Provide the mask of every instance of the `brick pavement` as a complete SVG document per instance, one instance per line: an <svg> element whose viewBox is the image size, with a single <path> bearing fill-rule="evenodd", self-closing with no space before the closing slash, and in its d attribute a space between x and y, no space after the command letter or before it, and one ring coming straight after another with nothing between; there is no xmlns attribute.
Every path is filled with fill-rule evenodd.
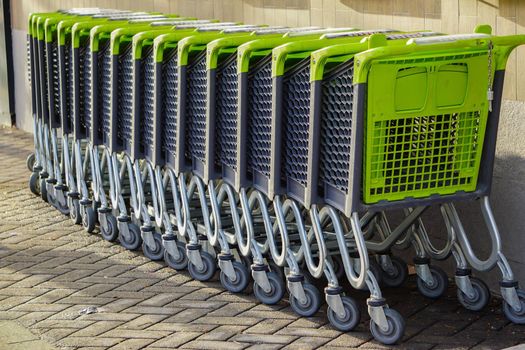
<svg viewBox="0 0 525 350"><path fill-rule="evenodd" d="M27 187L28 172L25 166L25 157L31 151L32 137L18 130L0 129L0 320L13 320L57 348L91 350L114 349L158 349L175 348L206 349L311 349L387 348L372 341L367 328L368 320L364 317L356 331L345 334L334 330L327 322L325 307L313 318L298 318L285 301L275 306L263 306L250 294L233 295L223 291L217 279L204 283L192 281L187 273L178 273L166 267L163 263L151 262L137 252L129 252L117 245L105 241L96 234L89 235L30 192ZM489 349L502 348L525 342L525 328L509 324L501 313L498 300L493 300L485 312L475 313L462 309L455 298L455 289L451 286L445 298L435 301L426 300L418 294L412 277L406 287L384 291L389 303L407 318L407 330L403 343L396 348L419 349ZM79 311L90 306L98 307L98 313L80 315ZM351 292L360 302L364 309L366 293Z"/></svg>

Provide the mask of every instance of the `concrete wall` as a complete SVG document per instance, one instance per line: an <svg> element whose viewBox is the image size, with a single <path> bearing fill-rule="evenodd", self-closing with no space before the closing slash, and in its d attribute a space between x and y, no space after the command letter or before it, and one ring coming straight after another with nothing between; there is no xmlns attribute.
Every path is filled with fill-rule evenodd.
<svg viewBox="0 0 525 350"><path fill-rule="evenodd" d="M52 11L58 8L92 6L168 12L189 16L274 25L305 26L311 25L324 26L351 26L364 29L377 28L394 28L402 30L426 29L450 33L471 32L477 24L491 24L496 34L502 35L506 34L525 33L525 1L515 0L246 0L144 0L137 1L125 0L11 0L12 13L15 73L17 126L25 130L31 130L29 89L27 79L25 43L26 19L30 12ZM525 119L525 46L515 51L510 58L507 69L502 116L498 146L492 201L503 239L504 250L521 280L525 282L525 235L525 215L521 215L521 204L525 202ZM477 205L469 203L459 205L467 227L476 239L481 252L487 253L486 232ZM436 237L442 235L443 227L439 223L439 212L431 211L425 215ZM497 275L491 273L490 278L495 281Z"/></svg>

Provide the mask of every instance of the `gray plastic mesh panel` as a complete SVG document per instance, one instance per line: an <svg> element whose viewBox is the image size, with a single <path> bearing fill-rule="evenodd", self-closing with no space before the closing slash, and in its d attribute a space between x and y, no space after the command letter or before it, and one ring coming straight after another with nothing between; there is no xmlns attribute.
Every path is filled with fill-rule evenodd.
<svg viewBox="0 0 525 350"><path fill-rule="evenodd" d="M143 76L142 80L143 86L142 90L143 94L143 99L141 120L143 121L142 135L143 135L144 146L150 148L153 146L154 138L154 134L153 130L154 124L154 97L153 93L154 89L154 63L153 50L150 48L142 62L143 70Z"/></svg>
<svg viewBox="0 0 525 350"><path fill-rule="evenodd" d="M86 45L79 50L79 66L81 79L80 96L81 105L80 122L83 127L84 127L86 132L89 132L91 125L91 99L90 95L91 87L91 54L89 45Z"/></svg>
<svg viewBox="0 0 525 350"><path fill-rule="evenodd" d="M216 82L216 152L215 159L217 165L224 164L236 170L237 142L237 102L238 96L237 61L235 52L229 56L217 69Z"/></svg>
<svg viewBox="0 0 525 350"><path fill-rule="evenodd" d="M31 75L31 50L30 43L31 37L28 35L27 34L26 45L27 53L26 51L27 57L26 55L27 62L26 60L27 67L27 71L28 81L31 87L31 83L33 78Z"/></svg>
<svg viewBox="0 0 525 350"><path fill-rule="evenodd" d="M283 85L282 144L284 148L282 169L284 173L280 176L290 178L306 186L308 159L308 140L310 109L310 67L309 63L310 59L306 58L285 74Z"/></svg>
<svg viewBox="0 0 525 350"><path fill-rule="evenodd" d="M161 91L156 92L162 94L162 113L161 117L162 123L162 150L174 156L176 151L176 141L177 111L178 101L177 94L178 82L177 53L176 49L171 49L171 52L165 52L167 57L162 64L162 84Z"/></svg>
<svg viewBox="0 0 525 350"><path fill-rule="evenodd" d="M247 163L249 170L254 169L268 177L270 173L271 133L272 107L272 89L271 66L271 55L260 60L254 67L250 68L248 90L248 142Z"/></svg>
<svg viewBox="0 0 525 350"><path fill-rule="evenodd" d="M206 96L207 90L206 61L206 53L202 52L194 59L192 64L187 68L187 84L186 107L186 114L185 118L187 134L185 140L185 156L188 159L196 158L202 161L205 161L205 144L206 122Z"/></svg>
<svg viewBox="0 0 525 350"><path fill-rule="evenodd" d="M73 50L71 50L71 45L69 39L64 47L64 61L65 85L64 83L65 90L64 94L61 94L61 98L65 98L66 100L65 104L66 108L66 122L69 128L73 128L72 112L73 114L73 91L74 85L72 73Z"/></svg>
<svg viewBox="0 0 525 350"><path fill-rule="evenodd" d="M53 117L55 122L60 123L60 89L59 82L60 84L59 72L60 74L58 63L58 50L57 43L53 41L52 46L51 52L52 68L52 72L50 72L53 77L53 83L52 90L54 110L54 115L50 117Z"/></svg>
<svg viewBox="0 0 525 350"><path fill-rule="evenodd" d="M43 56L43 67L39 67L43 72L43 76L40 82L41 88L41 95L44 110L49 110L48 105L49 107L49 97L48 76L47 68L48 60L48 53L46 49L42 54ZM44 42L44 46L45 48L45 44Z"/></svg>
<svg viewBox="0 0 525 350"><path fill-rule="evenodd" d="M104 46L99 49L98 56L98 86L94 86L94 92L98 94L98 111L97 116L99 119L99 126L101 126L104 134L109 136L111 131L111 105L110 101L111 91L111 51L109 47L109 40L107 40Z"/></svg>
<svg viewBox="0 0 525 350"><path fill-rule="evenodd" d="M353 99L354 90L353 85L353 59L339 66L323 80L322 99L320 147L320 168L319 175L322 183L327 183L336 188L346 193L348 189L349 166Z"/></svg>
<svg viewBox="0 0 525 350"><path fill-rule="evenodd" d="M117 138L126 142L131 141L132 129L133 95L133 60L131 44L128 44L128 46L122 50L121 54L118 57L118 71L117 82L118 86L116 87L117 94L116 98L118 102L117 107Z"/></svg>

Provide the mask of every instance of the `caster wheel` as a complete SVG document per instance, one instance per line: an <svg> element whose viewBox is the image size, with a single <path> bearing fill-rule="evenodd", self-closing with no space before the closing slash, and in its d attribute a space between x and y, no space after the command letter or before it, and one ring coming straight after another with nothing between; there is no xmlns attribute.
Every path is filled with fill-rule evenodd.
<svg viewBox="0 0 525 350"><path fill-rule="evenodd" d="M379 286L382 286L383 282L382 279L382 270L380 266L375 260L371 258L369 261L369 268L373 275L374 275ZM367 287L364 288L368 289Z"/></svg>
<svg viewBox="0 0 525 350"><path fill-rule="evenodd" d="M32 193L38 196L40 195L40 183L39 174L36 172L34 172L30 175L29 180L29 188Z"/></svg>
<svg viewBox="0 0 525 350"><path fill-rule="evenodd" d="M109 214L103 214L106 215L106 220L107 224L105 228L104 226L106 225L100 225L100 229L101 235L104 239L108 241L113 242L118 238L118 226L116 218L113 215Z"/></svg>
<svg viewBox="0 0 525 350"><path fill-rule="evenodd" d="M408 277L408 266L404 261L397 257L391 257L392 270L388 271L381 269L382 274L381 278L383 283L386 287L398 287L404 284Z"/></svg>
<svg viewBox="0 0 525 350"><path fill-rule="evenodd" d="M290 293L290 299L289 297L290 304L294 312L301 316L305 317L309 317L314 315L319 309L321 304L321 299L320 294L317 288L313 285L309 283L303 283L303 287L305 292L306 299L304 303L302 303L292 295Z"/></svg>
<svg viewBox="0 0 525 350"><path fill-rule="evenodd" d="M165 248L164 253L164 260L168 266L178 271L186 269L188 265L188 259L186 253L185 244L181 242L177 242L177 249L180 256L179 259L176 259L171 255L169 253Z"/></svg>
<svg viewBox="0 0 525 350"><path fill-rule="evenodd" d="M440 268L436 266L430 266L430 271L434 281L433 285L429 285L422 280L421 278L417 278L417 286L420 293L427 298L436 299L442 296L446 291L448 287L448 279L446 273Z"/></svg>
<svg viewBox="0 0 525 350"><path fill-rule="evenodd" d="M39 185L40 195L42 199L46 202L50 201L48 199L47 186L46 179L40 179L39 181Z"/></svg>
<svg viewBox="0 0 525 350"><path fill-rule="evenodd" d="M220 280L223 287L227 290L233 293L239 293L245 290L248 285L250 276L248 270L245 265L237 261L233 261L232 264L235 272L236 278L232 281L222 270L220 273Z"/></svg>
<svg viewBox="0 0 525 350"><path fill-rule="evenodd" d="M34 153L30 153L26 159L26 165L29 171L33 171L33 169L35 162L35 155Z"/></svg>
<svg viewBox="0 0 525 350"><path fill-rule="evenodd" d="M503 301L503 312L509 321L510 320L512 323L517 324L525 324L525 291L518 289L517 292L519 300L521 304L521 309L518 311L514 310L507 302Z"/></svg>
<svg viewBox="0 0 525 350"><path fill-rule="evenodd" d="M56 199L55 206L60 213L67 216L70 212L70 209L68 204L67 201L65 203L61 203L58 199L57 201ZM62 192L64 198L67 198L67 194L64 192Z"/></svg>
<svg viewBox="0 0 525 350"><path fill-rule="evenodd" d="M155 246L153 250L150 246L148 246L143 240L142 245L142 250L144 255L148 258L153 261L158 261L163 259L164 255L164 248L162 244L162 239L160 234L156 232L153 232L153 237L155 242Z"/></svg>
<svg viewBox="0 0 525 350"><path fill-rule="evenodd" d="M375 340L383 344L390 345L395 343L403 337L405 328L405 322L402 316L396 311L392 309L385 308L384 312L388 323L388 329L384 330L380 328L377 324L370 320L370 329L371 333Z"/></svg>
<svg viewBox="0 0 525 350"><path fill-rule="evenodd" d="M260 286L256 283L253 284L253 288L254 294L258 300L267 305L273 305L278 303L283 297L285 291L283 281L279 275L273 271L267 272L267 277L269 281L271 289L267 292Z"/></svg>
<svg viewBox="0 0 525 350"><path fill-rule="evenodd" d="M119 241L122 247L126 248L128 250L136 250L141 246L142 242L141 234L140 229L138 226L132 223L129 223L128 226L129 235L130 235L129 239L128 239L121 234L119 232Z"/></svg>
<svg viewBox="0 0 525 350"><path fill-rule="evenodd" d="M483 309L488 303L490 299L490 292L486 284L481 280L473 277L469 278L473 288L474 295L471 297L468 296L459 289L457 291L457 296L458 300L463 307L468 310L475 311L479 311Z"/></svg>
<svg viewBox="0 0 525 350"><path fill-rule="evenodd" d="M202 281L207 281L211 279L215 273L217 267L214 258L208 253L203 251L199 254L201 254L202 263L202 267L203 268L199 269L189 261L188 266L188 270L190 274L195 280Z"/></svg>
<svg viewBox="0 0 525 350"><path fill-rule="evenodd" d="M78 225L79 224L80 224L82 220L80 210L80 205L78 199L70 199L69 201L68 199L69 205L69 212L70 218L74 224Z"/></svg>
<svg viewBox="0 0 525 350"><path fill-rule="evenodd" d="M356 303L354 299L347 296L343 296L341 297L345 313L344 317L341 318L335 311L328 307L327 312L328 319L331 325L335 328L340 331L346 332L350 331L356 327L359 322L361 317L359 308Z"/></svg>
<svg viewBox="0 0 525 350"><path fill-rule="evenodd" d="M84 215L82 218L82 224L86 232L91 233L94 231L95 227L95 212L93 208L91 207L86 207L86 210Z"/></svg>

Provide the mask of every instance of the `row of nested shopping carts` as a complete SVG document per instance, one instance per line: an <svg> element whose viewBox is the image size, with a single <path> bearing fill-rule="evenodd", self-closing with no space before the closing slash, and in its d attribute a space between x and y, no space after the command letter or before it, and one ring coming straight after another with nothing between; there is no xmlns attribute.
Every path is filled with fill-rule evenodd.
<svg viewBox="0 0 525 350"><path fill-rule="evenodd" d="M482 310L491 296L485 283L470 273L500 267L504 315L514 323L525 324L525 298L501 249L501 242L489 201L506 60L513 49L525 41L524 35L493 36L489 26L478 26L473 34L448 35L432 32L404 32L383 29L362 31L354 28L299 28L256 26L151 13L90 8L34 14L29 17L28 52L33 107L35 152L28 159L31 190L90 232L98 225L101 236L132 250L140 249L151 260L162 260L177 271L187 269L192 278L205 282L219 271L221 286L232 292L244 292L252 282L254 295L264 304L275 304L287 295L292 310L305 317L315 315L325 298L329 322L338 330L351 331L360 321L360 311L350 289L369 291L367 302L371 334L379 341L389 345L401 339L405 327L403 317L387 304L379 286L396 287L404 283L408 274L407 264L392 252L413 248L418 290L428 298L438 298L447 290L448 276L430 261L454 258L458 301L469 310ZM453 203L457 201L478 201L489 233L490 256L483 261L475 254ZM431 205L438 206L443 219L445 246L437 248L430 240L421 216ZM473 233L474 240L488 240Z"/></svg>

